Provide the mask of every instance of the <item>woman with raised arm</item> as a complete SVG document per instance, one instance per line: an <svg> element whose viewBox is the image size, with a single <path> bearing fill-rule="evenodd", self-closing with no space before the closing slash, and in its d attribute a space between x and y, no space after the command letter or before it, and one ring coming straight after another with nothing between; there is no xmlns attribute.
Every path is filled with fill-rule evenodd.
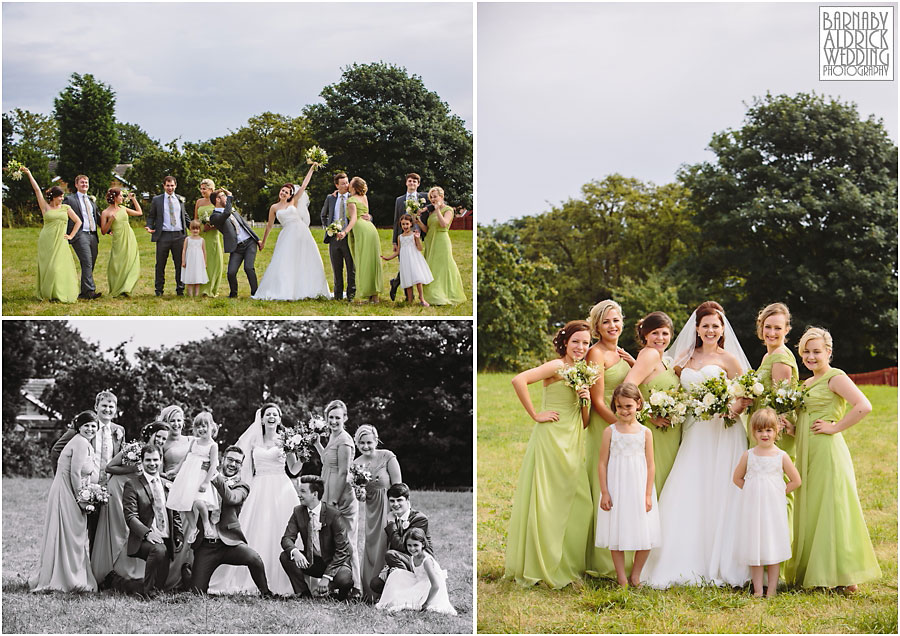
<svg viewBox="0 0 900 636"><path fill-rule="evenodd" d="M108 266L108 279L110 296L129 296L136 284L140 274L140 260L136 238L129 221L129 216L139 216L143 214L138 200L131 191L127 199L134 205L134 209L125 207L121 188L115 187L108 189L106 200L109 206L101 212L101 234L112 234L112 245Z"/></svg>
<svg viewBox="0 0 900 636"><path fill-rule="evenodd" d="M365 181L357 175L350 180L350 197L347 202L348 225L336 235L339 241L349 235L349 243L355 267L356 293L359 298L368 298L369 302L375 303L379 302L379 294L384 290L380 240L376 226L368 219L369 211L368 200L366 194L368 187Z"/></svg>

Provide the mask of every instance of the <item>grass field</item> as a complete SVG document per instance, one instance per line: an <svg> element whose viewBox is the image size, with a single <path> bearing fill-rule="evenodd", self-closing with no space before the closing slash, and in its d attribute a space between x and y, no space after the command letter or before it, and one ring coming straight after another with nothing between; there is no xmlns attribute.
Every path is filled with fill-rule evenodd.
<svg viewBox="0 0 900 636"><path fill-rule="evenodd" d="M392 616L362 602L295 600L263 600L250 596L200 597L189 593L165 594L149 602L113 592L72 594L54 593L31 594L26 581L36 570L39 559L38 553L50 479L4 478L2 497L3 510L2 633L429 633L471 633L473 625L472 492L413 492L411 498L414 507L428 514L437 560L449 573L448 587L450 599L460 615L453 617L427 612L403 612Z"/></svg>
<svg viewBox="0 0 900 636"><path fill-rule="evenodd" d="M478 594L478 632L496 633L897 633L897 388L879 386L862 386L875 408L872 414L844 434L853 456L861 502L883 574L880 580L861 585L858 593L849 597L825 590L788 590L769 601L753 599L747 592L716 588L675 588L665 591L647 589L621 589L611 580L586 579L583 584L556 591L540 586L528 589L503 578L505 544L513 494L521 462L533 425L512 391L510 374L482 374L478 375L478 488L477 492ZM539 405L540 385L531 385L533 401Z"/></svg>
<svg viewBox="0 0 900 636"><path fill-rule="evenodd" d="M388 298L389 281L398 271L398 260L383 261L384 291L381 304L314 299L295 301L257 301L249 298L249 287L242 269L238 274L238 299L228 299L229 288L224 276L216 298L199 298L179 297L175 295L174 268L169 258L164 296L157 298L154 293L155 247L140 221L133 221L132 226L137 236L141 262L141 274L131 298L108 298L107 270L111 244L109 237L101 237L98 257L94 270L95 287L105 296L93 301L80 300L73 304L55 303L38 300L35 296L37 269L36 249L40 228L2 229L3 266L2 273L2 310L4 315L66 315L130 315L281 316L342 315L365 316L471 316L473 312L473 232L468 230L455 230L450 232L454 256L462 277L467 301L459 305L424 308L417 304L395 303ZM266 249L258 253L256 261L257 276L261 279L271 258L280 228L276 227L267 241ZM311 228L322 257L328 282L331 288L333 278L327 246L322 241L324 231L320 228ZM383 255L392 254L390 229L379 229ZM78 260L71 251L73 260L80 275Z"/></svg>

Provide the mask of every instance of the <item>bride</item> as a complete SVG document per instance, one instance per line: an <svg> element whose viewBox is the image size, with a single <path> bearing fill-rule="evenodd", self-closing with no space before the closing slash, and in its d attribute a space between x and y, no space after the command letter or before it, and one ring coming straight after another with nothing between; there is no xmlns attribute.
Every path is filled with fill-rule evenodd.
<svg viewBox="0 0 900 636"><path fill-rule="evenodd" d="M666 588L673 585L698 585L707 584L741 586L749 580L749 567L740 563L737 550L739 490L732 481L733 471L747 445L746 433L741 421L725 429L721 416L708 421L687 420L683 428L683 439L659 502L663 545L651 553L642 575L642 581L655 588ZM698 306L669 350L674 353L675 368L681 367L680 383L686 389L718 374L733 378L745 372L750 366L720 305L712 300Z"/></svg>
<svg viewBox="0 0 900 636"><path fill-rule="evenodd" d="M264 249L269 234L277 217L283 228L277 240L273 255L256 292L252 297L256 299L279 300L294 300L319 296L329 297L330 293L317 244L310 232L309 198L306 192L306 188L318 164L313 163L299 188L288 182L279 191L279 201L270 207L268 220L260 249Z"/></svg>

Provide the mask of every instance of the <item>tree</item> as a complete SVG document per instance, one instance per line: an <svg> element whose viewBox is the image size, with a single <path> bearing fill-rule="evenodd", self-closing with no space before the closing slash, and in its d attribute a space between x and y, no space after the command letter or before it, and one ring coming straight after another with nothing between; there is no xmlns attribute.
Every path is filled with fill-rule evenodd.
<svg viewBox="0 0 900 636"><path fill-rule="evenodd" d="M897 364L897 151L880 120L860 118L855 105L811 93L756 97L748 108L742 128L713 134L710 146L717 160L685 167L678 176L690 191L700 242L697 253L691 255L685 265L697 287L722 303L743 343L755 341L754 322L757 311L770 302L784 301L793 312L794 338L809 325L825 326L835 339L835 360L848 371L864 371Z"/></svg>
<svg viewBox="0 0 900 636"><path fill-rule="evenodd" d="M137 192L153 195L162 192L164 178L169 175L174 176L179 188L178 192L184 196L190 204L188 209L193 210L193 201L199 197L199 182L205 178L212 178L218 187L230 174L230 166L218 160L208 149L208 145L185 143L183 149L179 148L175 139L162 146L150 147L140 156L134 160L132 167L124 175L134 186Z"/></svg>
<svg viewBox="0 0 900 636"><path fill-rule="evenodd" d="M51 116L33 112L15 107L9 116L12 132L16 138L16 144L20 146L28 146L39 151L51 159L57 158L59 150L59 129L56 120Z"/></svg>
<svg viewBox="0 0 900 636"><path fill-rule="evenodd" d="M69 84L54 101L54 115L59 127L59 160L56 172L69 184L74 184L74 179L79 173L89 176L92 190L104 194L111 181L112 171L118 161L120 144L115 119L115 94L109 86L94 79L93 75L73 73Z"/></svg>
<svg viewBox="0 0 900 636"><path fill-rule="evenodd" d="M12 150L14 146L14 142L13 138L15 133L15 126L13 120L7 113L2 113L2 153L4 166L11 156Z"/></svg>
<svg viewBox="0 0 900 636"><path fill-rule="evenodd" d="M9 227L16 225L27 225L41 222L40 209L33 190L26 176L16 181L5 177L3 180L8 189L3 195L3 204L8 207L11 214L7 215L6 222ZM51 178L49 168L49 158L39 150L29 145L15 145L9 158L14 159L29 167L35 179L42 188L47 188L51 185Z"/></svg>
<svg viewBox="0 0 900 636"><path fill-rule="evenodd" d="M160 148L160 142L150 137L139 125L135 124L116 122L116 129L120 144L118 163L124 164L131 163L137 158L140 157L152 149Z"/></svg>
<svg viewBox="0 0 900 636"><path fill-rule="evenodd" d="M339 82L325 87L320 94L326 103L307 106L304 111L310 122L315 138L332 156L328 169L342 167L350 176L359 175L365 179L369 187L370 209L377 225L393 224L394 199L404 190L404 174L414 171L422 176L422 187L439 185L444 189L448 204L472 206L472 160L473 138L461 118L451 113L447 104L435 93L427 89L419 76L407 74L405 68L379 62L367 64L353 64L345 68Z"/></svg>
<svg viewBox="0 0 900 636"><path fill-rule="evenodd" d="M31 334L31 327L34 323L30 321L11 320L2 322L2 346L4 363L2 367L2 429L4 436L15 428L17 414L24 403L24 398L21 392L26 380L33 377L34 366L32 355L34 344Z"/></svg>

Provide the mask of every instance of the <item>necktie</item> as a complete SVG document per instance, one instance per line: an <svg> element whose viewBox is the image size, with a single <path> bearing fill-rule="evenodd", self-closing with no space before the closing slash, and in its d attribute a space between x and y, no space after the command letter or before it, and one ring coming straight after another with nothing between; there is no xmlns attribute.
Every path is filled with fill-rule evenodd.
<svg viewBox="0 0 900 636"><path fill-rule="evenodd" d="M109 462L111 453L111 434L110 427L108 424L101 427L101 436L102 434L100 453L100 483L105 483L106 481L105 477L106 473L105 468Z"/></svg>
<svg viewBox="0 0 900 636"><path fill-rule="evenodd" d="M314 529L316 516L310 510L309 515L308 534L306 544L306 550L307 554L305 556L311 565L314 560L314 555L316 551L314 544L315 538L314 539L315 534Z"/></svg>
<svg viewBox="0 0 900 636"><path fill-rule="evenodd" d="M400 518L399 517L395 519L395 524L397 533L401 535L402 535L402 530L403 530L402 526L402 522Z"/></svg>
<svg viewBox="0 0 900 636"><path fill-rule="evenodd" d="M167 521L164 506L164 495L161 484L158 478L152 478L150 481L153 494L153 506L155 519L157 528L162 534L166 535Z"/></svg>
<svg viewBox="0 0 900 636"><path fill-rule="evenodd" d="M93 216L92 209L88 200L87 194L81 194L81 201L83 209L84 218L88 220L88 226L91 232L95 231L95 227L96 228Z"/></svg>
<svg viewBox="0 0 900 636"><path fill-rule="evenodd" d="M343 228L346 224L346 195L344 194L339 195L340 200L339 211L339 219L337 219L341 221Z"/></svg>
<svg viewBox="0 0 900 636"><path fill-rule="evenodd" d="M172 199L172 195L168 195L167 198L169 211L170 221L174 229L178 229L175 215L173 202Z"/></svg>
<svg viewBox="0 0 900 636"><path fill-rule="evenodd" d="M235 213L232 213L232 214L229 218L232 224L233 225L237 236L240 232L241 227L236 217Z"/></svg>

